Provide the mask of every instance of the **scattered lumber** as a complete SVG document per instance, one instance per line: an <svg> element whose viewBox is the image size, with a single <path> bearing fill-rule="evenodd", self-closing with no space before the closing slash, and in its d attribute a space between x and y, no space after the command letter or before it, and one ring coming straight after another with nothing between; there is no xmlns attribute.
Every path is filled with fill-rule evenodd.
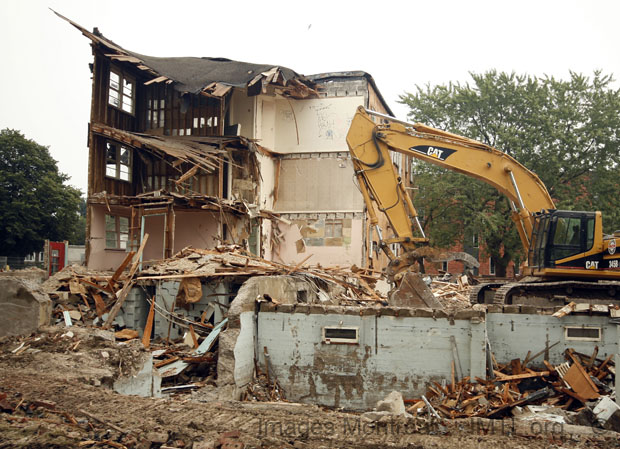
<svg viewBox="0 0 620 449"><path fill-rule="evenodd" d="M428 386L426 396L429 405L444 418L450 419L472 417L499 418L508 416L514 407L528 405L546 405L571 410L578 410L588 401L596 399L604 394L610 394L614 391L615 369L612 356L601 359L597 358L599 348L595 348L592 354L580 354L569 348L565 353L566 362L560 365L554 366L546 360L543 361L544 370L535 370L525 366L545 351L538 353L533 357L529 357L531 350L525 360L516 359L504 364L496 365L492 372L494 377L470 379L466 377L457 382L453 376L447 380L450 384L445 387L437 381ZM419 398L405 401L414 404L410 409L410 413L417 413L424 402Z"/></svg>

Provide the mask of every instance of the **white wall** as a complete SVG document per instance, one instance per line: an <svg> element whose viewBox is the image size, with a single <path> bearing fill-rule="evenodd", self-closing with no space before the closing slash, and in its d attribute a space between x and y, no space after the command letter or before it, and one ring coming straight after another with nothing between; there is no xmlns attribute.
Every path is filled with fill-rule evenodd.
<svg viewBox="0 0 620 449"><path fill-rule="evenodd" d="M364 96L354 97L322 98L317 99L295 100L280 99L276 100L275 123L275 146L273 150L279 153L319 152L327 152L348 151L345 139L349 126L358 106L363 105ZM262 127L269 126L268 122Z"/></svg>

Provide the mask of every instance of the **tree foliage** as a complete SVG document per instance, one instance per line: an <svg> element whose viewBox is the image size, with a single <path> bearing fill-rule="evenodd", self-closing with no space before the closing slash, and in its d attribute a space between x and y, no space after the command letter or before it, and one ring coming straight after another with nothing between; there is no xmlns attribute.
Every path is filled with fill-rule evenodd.
<svg viewBox="0 0 620 449"><path fill-rule="evenodd" d="M48 148L40 145L14 130L5 129L0 132L0 255L13 256L23 256L42 249L44 239L59 241L73 239L79 230L80 190L65 184L69 176L59 172L56 162L50 155Z"/></svg>
<svg viewBox="0 0 620 449"><path fill-rule="evenodd" d="M602 210L607 233L620 227L620 210L616 197L620 191L620 91L612 87L613 78L596 71L591 78L572 72L569 80L502 73L491 71L482 74L471 74L472 83L417 87L416 92L400 95L400 102L409 106L409 119L484 142L509 154L538 175L547 187L558 209L579 210ZM424 225L435 245L448 247L475 232L484 242L486 251L495 261L500 275L510 260L523 260L524 255L511 219L507 200L492 188L473 179L421 163L415 166L414 172L419 189L415 202L424 214Z"/></svg>

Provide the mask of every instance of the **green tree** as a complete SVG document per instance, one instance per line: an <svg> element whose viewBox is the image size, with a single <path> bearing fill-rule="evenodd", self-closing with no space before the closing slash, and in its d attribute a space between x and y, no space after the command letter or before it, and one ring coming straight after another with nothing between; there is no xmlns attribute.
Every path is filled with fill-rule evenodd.
<svg viewBox="0 0 620 449"><path fill-rule="evenodd" d="M87 206L86 202L86 198L82 197L81 196L79 204L79 216L77 221L73 232L68 240L71 245L85 245L86 227L86 210Z"/></svg>
<svg viewBox="0 0 620 449"><path fill-rule="evenodd" d="M0 254L8 256L24 256L35 251L40 251L46 238L55 241L69 240L75 233L78 223L81 191L66 184L68 176L59 172L56 162L50 155L48 148L24 137L19 131L5 129L0 132Z"/></svg>
<svg viewBox="0 0 620 449"><path fill-rule="evenodd" d="M491 71L482 74L471 74L472 82L420 87L413 93L401 94L400 102L409 106L409 119L484 142L509 154L537 174L545 184L559 209L578 210L602 210L606 232L611 232L614 225L620 228L620 209L615 198L620 190L620 175L620 91L612 87L613 78L596 71L591 78L572 72L569 80L502 73ZM424 226L436 246L448 247L463 240L466 234L476 233L480 236L487 254L495 261L498 275L504 275L509 260L520 261L524 256L516 231L510 219L510 209L507 200L492 188L470 178L418 162L413 170L420 190L414 201L424 214Z"/></svg>

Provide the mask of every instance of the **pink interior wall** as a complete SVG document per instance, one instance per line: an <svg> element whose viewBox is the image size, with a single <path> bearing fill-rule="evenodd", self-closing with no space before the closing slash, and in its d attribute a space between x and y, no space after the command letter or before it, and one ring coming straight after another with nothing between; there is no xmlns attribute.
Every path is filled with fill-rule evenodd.
<svg viewBox="0 0 620 449"><path fill-rule="evenodd" d="M175 211L175 227L174 248L173 253L177 252L188 246L205 249L206 248L214 248L218 243L213 237L218 236L218 228L219 214L215 214L211 212L183 212Z"/></svg>
<svg viewBox="0 0 620 449"><path fill-rule="evenodd" d="M105 206L94 205L90 207L92 212L91 218L90 241L90 253L88 263L88 268L95 270L115 270L122 262L125 258L127 254L124 250L115 250L105 249L105 216L108 210ZM129 208L113 208L111 213L119 215L130 216Z"/></svg>
<svg viewBox="0 0 620 449"><path fill-rule="evenodd" d="M142 260L146 262L147 261L159 260L163 258L164 236L165 216L161 215L148 216L148 215L144 217L144 233L149 235L148 240L143 252L143 256Z"/></svg>

